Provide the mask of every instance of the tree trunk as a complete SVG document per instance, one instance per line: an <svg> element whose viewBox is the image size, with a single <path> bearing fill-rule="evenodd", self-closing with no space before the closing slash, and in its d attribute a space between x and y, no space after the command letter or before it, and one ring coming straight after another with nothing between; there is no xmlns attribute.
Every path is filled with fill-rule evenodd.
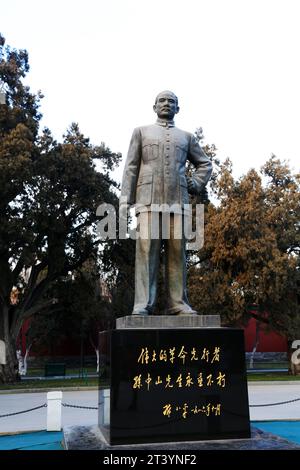
<svg viewBox="0 0 300 470"><path fill-rule="evenodd" d="M95 348L95 350L97 361L97 367L96 372L99 373L99 360L100 356L99 353L99 349Z"/></svg>
<svg viewBox="0 0 300 470"><path fill-rule="evenodd" d="M18 364L16 355L15 350L15 345L11 338L4 337L3 342L4 340L5 346L6 364L0 364L0 383L13 383L19 380L18 368Z"/></svg>
<svg viewBox="0 0 300 470"><path fill-rule="evenodd" d="M23 374L24 364L24 359L22 355L21 350L17 350L16 352L18 364L18 371L20 376L24 375Z"/></svg>
<svg viewBox="0 0 300 470"><path fill-rule="evenodd" d="M95 351L97 364L96 372L99 373L99 366L100 362L99 361L100 357L100 353L99 348L97 348L91 336L89 336L89 339L90 343Z"/></svg>
<svg viewBox="0 0 300 470"><path fill-rule="evenodd" d="M18 367L18 363L16 353L16 347L14 339L10 333L9 328L9 310L7 305L0 307L0 339L4 342L5 346L5 359L4 364L0 364L0 383L13 383L19 380Z"/></svg>
<svg viewBox="0 0 300 470"><path fill-rule="evenodd" d="M18 367L19 375L22 376L26 376L27 374L27 369L28 367L27 362L27 358L29 354L30 350L32 346L32 343L30 343L28 347L26 347L25 355L23 357L20 350L18 352L17 350Z"/></svg>
<svg viewBox="0 0 300 470"><path fill-rule="evenodd" d="M23 375L27 375L27 371L28 367L27 359L31 348L32 346L32 342L26 349L25 356L24 354L23 367Z"/></svg>
<svg viewBox="0 0 300 470"><path fill-rule="evenodd" d="M257 349L259 342L259 324L257 320L256 321L256 326L255 341L253 347L253 348L250 359L249 368L252 369L253 369L254 361L254 357L257 350Z"/></svg>

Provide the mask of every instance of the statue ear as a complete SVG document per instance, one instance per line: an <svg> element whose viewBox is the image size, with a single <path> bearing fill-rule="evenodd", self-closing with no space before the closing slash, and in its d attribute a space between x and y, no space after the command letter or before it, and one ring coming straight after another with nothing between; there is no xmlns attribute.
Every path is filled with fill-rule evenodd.
<svg viewBox="0 0 300 470"><path fill-rule="evenodd" d="M180 110L180 108L178 105L175 112L176 115Z"/></svg>
<svg viewBox="0 0 300 470"><path fill-rule="evenodd" d="M154 112L157 113L156 104L154 104L153 107Z"/></svg>

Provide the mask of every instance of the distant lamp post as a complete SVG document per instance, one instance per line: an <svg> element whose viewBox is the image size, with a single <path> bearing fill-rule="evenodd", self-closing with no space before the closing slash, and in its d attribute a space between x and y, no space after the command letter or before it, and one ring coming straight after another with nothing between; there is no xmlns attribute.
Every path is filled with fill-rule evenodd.
<svg viewBox="0 0 300 470"><path fill-rule="evenodd" d="M4 84L1 80L0 83L0 104L6 104L6 93L5 89Z"/></svg>

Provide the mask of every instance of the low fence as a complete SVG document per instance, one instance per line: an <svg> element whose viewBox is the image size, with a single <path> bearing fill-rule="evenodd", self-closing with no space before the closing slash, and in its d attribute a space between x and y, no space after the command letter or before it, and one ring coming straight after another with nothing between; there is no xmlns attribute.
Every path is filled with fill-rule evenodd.
<svg viewBox="0 0 300 470"><path fill-rule="evenodd" d="M62 402L62 398L63 394L59 391L53 392L47 392L47 402L35 407L28 409L5 414L0 415L0 418L8 418L12 416L18 415L35 411L43 408L47 408L47 431L61 431L62 427L62 407L66 407L70 408L86 410L98 410L98 407L85 406L73 404ZM300 397L289 400L277 402L270 403L256 404L250 404L249 406L250 408L261 407L266 407L284 405L300 401Z"/></svg>

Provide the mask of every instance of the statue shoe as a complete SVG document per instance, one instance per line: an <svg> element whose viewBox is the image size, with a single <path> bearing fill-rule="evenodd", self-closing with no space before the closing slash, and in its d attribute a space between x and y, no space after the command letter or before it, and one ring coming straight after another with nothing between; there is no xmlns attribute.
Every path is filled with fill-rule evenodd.
<svg viewBox="0 0 300 470"><path fill-rule="evenodd" d="M140 315L145 316L149 315L149 314L148 310L144 309L140 309L138 310L134 310L132 313L132 315Z"/></svg>
<svg viewBox="0 0 300 470"><path fill-rule="evenodd" d="M198 315L198 312L187 306L187 308L183 308L181 311L180 309L176 310L167 311L166 315L184 316L193 315Z"/></svg>
<svg viewBox="0 0 300 470"><path fill-rule="evenodd" d="M198 315L198 312L194 310L190 309L192 310L184 310L177 313L177 315L182 316L194 315Z"/></svg>

